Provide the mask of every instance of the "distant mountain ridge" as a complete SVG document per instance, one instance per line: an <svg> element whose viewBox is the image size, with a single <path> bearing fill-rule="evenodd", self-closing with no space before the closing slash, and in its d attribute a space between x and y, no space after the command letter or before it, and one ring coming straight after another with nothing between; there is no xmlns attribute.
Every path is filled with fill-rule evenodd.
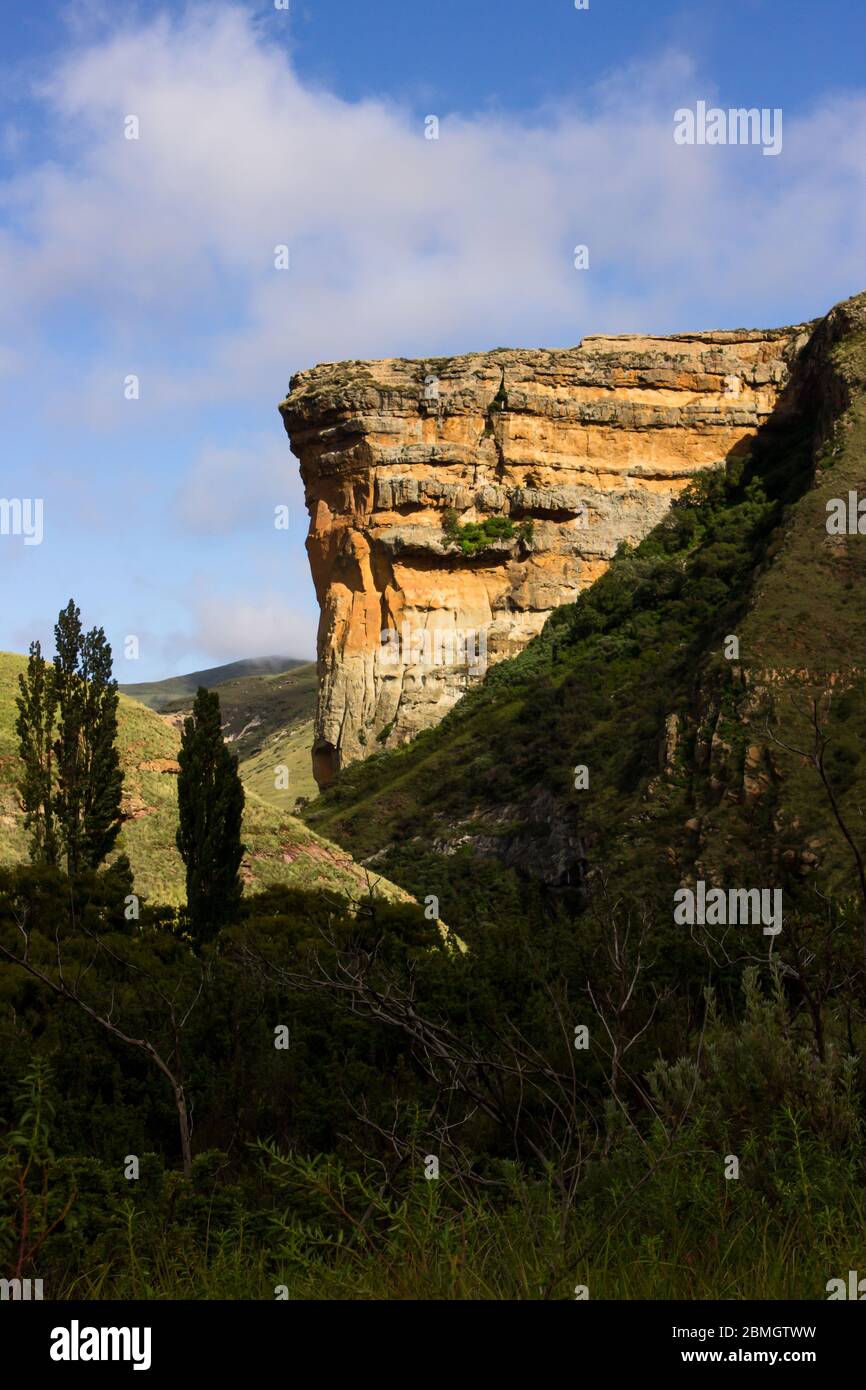
<svg viewBox="0 0 866 1390"><path fill-rule="evenodd" d="M184 701L194 696L199 686L212 689L233 680L283 672L309 664L302 659L273 655L239 660L234 662L163 679L158 681L120 684L118 689L161 713L179 701Z"/></svg>

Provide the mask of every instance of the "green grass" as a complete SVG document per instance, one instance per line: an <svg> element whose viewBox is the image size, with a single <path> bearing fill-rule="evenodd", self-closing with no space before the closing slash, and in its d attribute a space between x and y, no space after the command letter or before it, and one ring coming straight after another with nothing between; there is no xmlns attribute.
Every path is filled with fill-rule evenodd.
<svg viewBox="0 0 866 1390"><path fill-rule="evenodd" d="M318 788L312 774L311 751L313 740L313 720L309 719L284 731L280 730L270 735L258 750L247 755L240 764L240 771L245 787L278 808L290 811L298 798L313 799L318 795ZM288 769L288 789L278 789L275 785L275 770L278 766Z"/></svg>
<svg viewBox="0 0 866 1390"><path fill-rule="evenodd" d="M617 1192L610 1188L602 1201L582 1203L564 1222L554 1194L539 1181L522 1185L510 1200L450 1199L432 1182L419 1181L400 1202L386 1201L361 1179L330 1159L304 1165L314 1176L318 1218L302 1217L303 1205L277 1205L264 1218L267 1237L262 1241L262 1218L210 1230L144 1231L131 1202L116 1221L110 1252L63 1280L55 1297L91 1299L207 1299L274 1300L279 1286L295 1301L573 1301L582 1285L591 1300L825 1300L827 1280L866 1266L865 1205L862 1192L842 1177L834 1197L816 1207L795 1190L770 1203L754 1189L702 1173L699 1189L691 1179L687 1155L680 1156L681 1178L675 1171L636 1193L631 1205L617 1209ZM361 1195L369 1197L368 1236L357 1235Z"/></svg>

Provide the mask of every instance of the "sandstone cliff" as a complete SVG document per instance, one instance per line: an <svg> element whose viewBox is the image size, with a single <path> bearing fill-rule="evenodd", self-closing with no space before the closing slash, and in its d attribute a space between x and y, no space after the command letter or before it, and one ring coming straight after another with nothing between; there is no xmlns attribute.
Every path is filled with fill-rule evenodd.
<svg viewBox="0 0 866 1390"><path fill-rule="evenodd" d="M756 430L776 409L783 411L792 361L807 340L809 324L780 330L692 333L663 338L594 336L567 350L499 350L450 358L326 364L297 374L280 408L293 450L299 459L311 521L307 545L321 613L318 642L319 696L313 757L315 776L322 787L347 763L403 741L440 720L482 670L475 634L481 633L488 663L513 655L541 630L549 614L599 577L621 541L637 541L656 523L694 473L748 450ZM496 518L510 521L462 546L453 526ZM399 650L383 645L384 631L400 636ZM446 634L445 644L430 648L429 633ZM466 651L446 639L468 634Z"/></svg>

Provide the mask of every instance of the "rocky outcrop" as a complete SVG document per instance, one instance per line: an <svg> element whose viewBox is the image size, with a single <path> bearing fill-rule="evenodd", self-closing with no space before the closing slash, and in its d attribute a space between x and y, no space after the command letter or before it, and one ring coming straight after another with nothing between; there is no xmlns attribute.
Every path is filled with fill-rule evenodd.
<svg viewBox="0 0 866 1390"><path fill-rule="evenodd" d="M316 779L325 786L347 762L406 740L443 717L488 664L517 653L542 627L553 609L573 599L603 571L620 542L636 542L655 524L694 474L748 450L754 434L775 410L783 413L791 363L807 340L810 324L781 330L690 333L667 338L594 336L567 350L501 350L452 358L325 364L296 375L280 410L303 476L310 519L307 547L321 612L318 641L319 695L313 758Z"/></svg>

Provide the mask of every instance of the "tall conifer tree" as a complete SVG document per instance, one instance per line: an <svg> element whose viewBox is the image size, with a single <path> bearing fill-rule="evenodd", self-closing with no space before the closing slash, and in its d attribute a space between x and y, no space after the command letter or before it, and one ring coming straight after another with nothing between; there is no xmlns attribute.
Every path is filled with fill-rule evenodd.
<svg viewBox="0 0 866 1390"><path fill-rule="evenodd" d="M30 858L33 863L57 864L62 850L69 875L97 869L111 850L121 828L122 773L116 744L118 692L112 673L112 653L102 628L83 634L78 609L71 599L55 626L55 655L53 668L44 662L39 641L31 644L27 672L19 676L16 729L23 768L18 789L30 838Z"/></svg>
<svg viewBox="0 0 866 1390"><path fill-rule="evenodd" d="M177 846L186 867L187 900L193 935L198 943L212 939L222 926L235 919L243 890L239 870L245 848L241 840L244 792L237 768L237 757L227 750L222 736L219 694L199 687L191 716L185 720L179 757L178 797L179 819Z"/></svg>
<svg viewBox="0 0 866 1390"><path fill-rule="evenodd" d="M84 683L82 752L83 780L81 831L81 859L84 867L95 870L109 854L121 829L121 806L123 778L117 745L117 711L119 700L117 684L112 675L112 651L102 628L94 628L83 637L81 653L81 672Z"/></svg>
<svg viewBox="0 0 866 1390"><path fill-rule="evenodd" d="M54 744L57 785L54 802L60 837L67 861L67 870L71 876L76 874L80 866L81 834L82 769L81 746L83 723L84 689L79 667L82 637L80 612L71 599L66 608L60 612L55 628L54 682L58 706L58 735Z"/></svg>
<svg viewBox="0 0 866 1390"><path fill-rule="evenodd" d="M27 672L18 676L19 692L16 702L18 713L16 726L23 769L17 788L25 815L25 825L30 834L29 850L31 862L52 865L57 863L58 848L52 798L53 776L53 731L56 709L56 698L53 669L43 659L40 642L31 642Z"/></svg>

